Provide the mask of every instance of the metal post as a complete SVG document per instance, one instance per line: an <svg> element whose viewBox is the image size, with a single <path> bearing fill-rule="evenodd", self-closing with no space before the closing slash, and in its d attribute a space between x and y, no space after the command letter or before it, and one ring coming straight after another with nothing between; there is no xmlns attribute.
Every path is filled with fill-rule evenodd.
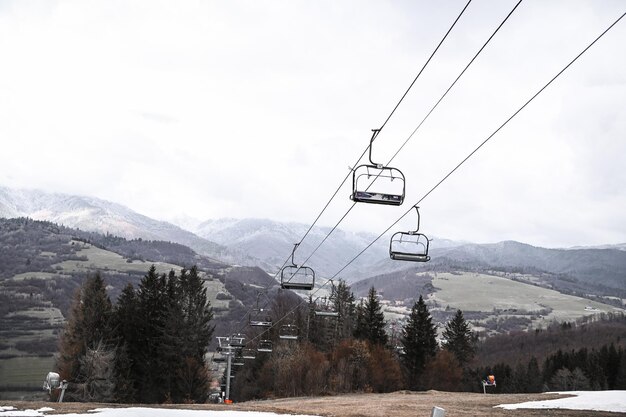
<svg viewBox="0 0 626 417"><path fill-rule="evenodd" d="M433 407L431 413L431 417L445 417L446 413L445 409L438 407L434 406L436 407Z"/></svg>
<svg viewBox="0 0 626 417"><path fill-rule="evenodd" d="M227 372L226 385L226 389L225 400L229 400L230 398L230 390L231 370L231 361L232 351L229 346L227 356Z"/></svg>

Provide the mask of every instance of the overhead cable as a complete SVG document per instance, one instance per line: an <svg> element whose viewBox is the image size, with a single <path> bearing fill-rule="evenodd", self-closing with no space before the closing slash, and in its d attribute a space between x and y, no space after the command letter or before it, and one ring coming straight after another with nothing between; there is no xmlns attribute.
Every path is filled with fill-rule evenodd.
<svg viewBox="0 0 626 417"><path fill-rule="evenodd" d="M423 201L476 153L529 104L561 75L620 21L626 14L624 13L599 35L542 87L496 129L472 151L427 192L408 210L404 213L386 229L345 265L322 285L320 289L333 280L366 251L377 241L388 232L409 213L412 211L413 207L418 205ZM296 311L304 301L303 301L276 321L273 326L279 323L289 315Z"/></svg>

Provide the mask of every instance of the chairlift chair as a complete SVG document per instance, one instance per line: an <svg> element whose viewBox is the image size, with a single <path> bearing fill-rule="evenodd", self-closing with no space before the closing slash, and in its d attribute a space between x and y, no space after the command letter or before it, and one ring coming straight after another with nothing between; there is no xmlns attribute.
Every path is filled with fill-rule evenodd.
<svg viewBox="0 0 626 417"><path fill-rule="evenodd" d="M403 203L405 196L405 178L403 173L399 170L395 168L385 166L372 161L372 144L381 129L373 129L373 134L370 141L369 152L369 158L370 164L365 164L357 166L353 171L353 186L352 193L350 197L353 201L358 202L399 206ZM374 185L376 183L376 191L371 190Z"/></svg>
<svg viewBox="0 0 626 417"><path fill-rule="evenodd" d="M294 261L294 254L299 244L295 244L292 252L291 259L292 265L288 265L282 268L281 273L281 288L295 290L305 290L309 291L314 288L315 278L315 273L313 269L309 267L296 265Z"/></svg>
<svg viewBox="0 0 626 417"><path fill-rule="evenodd" d="M240 333L236 333L238 334L233 334L230 338L229 347L234 348L241 348L245 347L246 343L246 339L247 339L245 335Z"/></svg>
<svg viewBox="0 0 626 417"><path fill-rule="evenodd" d="M268 310L264 309L258 309L260 310L255 310L250 313L249 318L249 325L253 327L259 327L268 328L272 326L272 319L268 315Z"/></svg>
<svg viewBox="0 0 626 417"><path fill-rule="evenodd" d="M257 327L268 328L272 326L272 320L269 314L269 309L264 308L260 307L259 298L262 293L258 291L256 301L256 307L249 313L249 317L248 324L252 327Z"/></svg>
<svg viewBox="0 0 626 417"><path fill-rule="evenodd" d="M244 348L243 350L242 348L241 357L245 360L254 360L256 357L256 353L254 349Z"/></svg>
<svg viewBox="0 0 626 417"><path fill-rule="evenodd" d="M298 327L292 324L286 324L288 325L283 325L279 330L279 339L286 340L297 340L298 338L299 332Z"/></svg>
<svg viewBox="0 0 626 417"><path fill-rule="evenodd" d="M422 262L427 262L431 259L428 253L430 241L425 234L419 233L420 220L419 207L414 205L418 216L417 225L416 231L400 232L394 233L391 238L389 250L390 258L394 260Z"/></svg>
<svg viewBox="0 0 626 417"><path fill-rule="evenodd" d="M332 288L330 296L326 297L326 296L316 298L314 316L321 317L338 318L340 313L334 310L333 301L336 296L336 289L334 283L330 280Z"/></svg>
<svg viewBox="0 0 626 417"><path fill-rule="evenodd" d="M217 338L218 342L218 346L216 349L217 352L221 352L230 348L230 343L231 339L230 336L218 336Z"/></svg>
<svg viewBox="0 0 626 417"><path fill-rule="evenodd" d="M339 313L333 309L332 304L331 306L330 298L325 297L321 297L316 300L316 304L314 314L318 317L339 317Z"/></svg>
<svg viewBox="0 0 626 417"><path fill-rule="evenodd" d="M273 351L273 345L272 341L268 340L260 340L258 343L257 347L257 351L259 352L270 353Z"/></svg>
<svg viewBox="0 0 626 417"><path fill-rule="evenodd" d="M315 313L316 316L321 317L330 317L335 318L339 317L339 313L335 311L320 311L316 310Z"/></svg>

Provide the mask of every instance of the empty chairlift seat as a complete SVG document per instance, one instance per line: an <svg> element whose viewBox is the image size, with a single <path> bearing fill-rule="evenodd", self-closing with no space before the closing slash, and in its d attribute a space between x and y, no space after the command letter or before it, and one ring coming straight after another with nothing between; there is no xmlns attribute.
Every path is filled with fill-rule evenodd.
<svg viewBox="0 0 626 417"><path fill-rule="evenodd" d="M314 288L315 280L315 273L312 268L305 266L299 266L295 264L294 259L295 250L296 250L299 244L295 244L292 252L291 259L292 265L288 265L282 268L281 273L281 288L293 290L305 290L309 291Z"/></svg>
<svg viewBox="0 0 626 417"><path fill-rule="evenodd" d="M245 360L254 360L256 357L256 353L254 349L249 349L244 348L241 352L241 357Z"/></svg>
<svg viewBox="0 0 626 417"><path fill-rule="evenodd" d="M374 129L369 148L369 156L370 164L365 164L357 166L353 171L353 182L352 193L350 197L353 201L358 202L389 205L393 205L397 206L403 203L405 196L405 178L402 172L398 169L382 165L372 161L372 144L381 129Z"/></svg>
<svg viewBox="0 0 626 417"><path fill-rule="evenodd" d="M281 288L295 290L307 290L309 291L313 289L315 281L315 273L311 267L291 265L289 266L285 266L281 271Z"/></svg>
<svg viewBox="0 0 626 417"><path fill-rule="evenodd" d="M260 340L257 346L257 350L258 352L269 353L273 351L273 343L269 340Z"/></svg>
<svg viewBox="0 0 626 417"><path fill-rule="evenodd" d="M283 325L279 330L279 338L283 340L296 340L298 339L299 331L298 327L292 324L286 324L288 325Z"/></svg>
<svg viewBox="0 0 626 417"><path fill-rule="evenodd" d="M359 165L353 172L353 191L351 197L352 201L359 202L399 206L403 203L405 195L405 178L401 171L395 168L370 165Z"/></svg>
<svg viewBox="0 0 626 417"><path fill-rule="evenodd" d="M422 262L426 262L430 260L430 256L428 255L429 241L425 235L420 233L406 232L397 232L392 236L390 244L390 258L394 260Z"/></svg>
<svg viewBox="0 0 626 417"><path fill-rule="evenodd" d="M418 217L416 231L398 232L393 234L390 241L389 252L390 258L394 260L422 262L426 262L430 260L429 251L429 240L426 235L419 233L420 218L419 209L416 205L415 207Z"/></svg>
<svg viewBox="0 0 626 417"><path fill-rule="evenodd" d="M272 320L269 314L269 310L265 309L256 309L251 311L249 315L249 325L253 327L259 327L268 328L272 326Z"/></svg>

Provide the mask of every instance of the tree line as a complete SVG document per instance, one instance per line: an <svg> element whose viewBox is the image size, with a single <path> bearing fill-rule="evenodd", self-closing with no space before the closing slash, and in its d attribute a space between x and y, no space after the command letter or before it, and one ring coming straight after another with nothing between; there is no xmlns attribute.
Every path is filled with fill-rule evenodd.
<svg viewBox="0 0 626 417"><path fill-rule="evenodd" d="M535 393L549 391L593 390L626 390L626 349L612 345L604 345L599 349L594 349L581 348L577 350L564 351L559 349L553 354L548 355L541 366L536 358L532 357L526 361L519 361L515 364L500 362L492 366L478 367L467 372L476 378L482 375L493 374L497 376L497 386L493 388L493 393Z"/></svg>
<svg viewBox="0 0 626 417"><path fill-rule="evenodd" d="M303 302L280 289L261 313L271 315L274 325L271 329L246 328L249 344L245 348L254 349L254 341L268 340L273 343L271 352L257 352L253 360L244 360L240 351L235 362L244 364L232 368L231 398L238 401L262 398L359 392L391 392L399 389L457 391L482 391L481 381L493 373L498 384L489 392L539 392L547 390L585 389L626 389L626 353L620 344L607 344L600 347L561 350L553 337L549 339L555 348L543 357L512 355L509 359L490 364L483 359L491 342L496 352L505 335L479 342L460 309L439 333L423 296L415 301L405 322L399 329L391 329L383 314L381 302L373 286L366 297L357 301L346 282L339 281L331 295ZM206 401L211 381L221 377L221 368L212 363L208 350L213 334L213 313L197 268L158 275L153 265L136 288L129 284L123 291L114 306L108 297L105 283L98 274L87 279L76 295L66 327L62 335L58 365L62 378L72 382L69 397L81 401L149 403ZM298 330L297 340L281 338L281 328L287 325ZM528 333L526 338L539 337L542 332ZM522 337L517 334L512 336L517 342ZM562 331L566 332L568 324L562 324ZM521 345L533 343L529 338Z"/></svg>

